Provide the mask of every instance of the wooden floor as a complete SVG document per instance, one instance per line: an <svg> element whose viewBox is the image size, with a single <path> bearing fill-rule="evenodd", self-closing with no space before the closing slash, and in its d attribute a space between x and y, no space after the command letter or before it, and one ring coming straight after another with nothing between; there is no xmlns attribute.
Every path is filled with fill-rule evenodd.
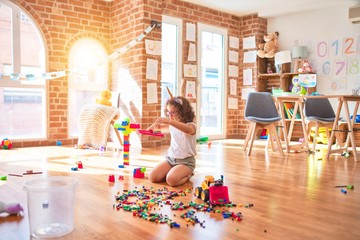
<svg viewBox="0 0 360 240"><path fill-rule="evenodd" d="M241 140L212 141L211 149L206 144L197 146L198 151L196 172L191 181L183 186L171 190L188 190L200 185L205 175L212 175L217 178L224 174L225 185L229 187L229 198L238 206L232 208L216 207L221 211L242 212L243 220L239 221L223 218L222 213L196 211L195 215L203 224L188 225L180 215L186 211L171 211L168 205L156 206L155 212L166 214L174 221L180 224L180 228L171 228L166 224L155 223L133 216L131 212L113 209L117 192L153 187L156 189L165 187L165 184L151 184L147 179L147 174L156 163L162 160L166 147L151 149L132 148L130 155L130 166L120 170L117 165L122 164L122 153L108 151L101 155L96 150L81 150L71 147L61 146L0 150L0 175L7 175L11 173L21 174L27 170L42 171L42 176L68 175L77 178L79 182L76 192L75 211L75 226L74 231L60 239L162 239L327 239L360 239L360 167L351 156L347 158L333 154L328 161L322 158L321 152L314 155L303 153L286 153L282 158L277 152L265 151L262 143L254 146L251 156L247 157L243 149ZM0 215L0 239L30 239L26 192L22 189L24 182L41 176L35 175L27 175L22 177L8 176L8 180L0 183L0 200L4 202L20 202L25 208L24 217ZM187 204L191 201L202 203L190 193L171 201ZM147 167L145 179L133 178L132 174L134 167ZM344 193L334 186L352 184L355 188ZM71 171L77 161L82 161L84 168L78 171ZM109 174L114 174L116 179L114 185L108 182ZM125 180L116 180L119 175L124 176ZM250 203L253 207L244 207Z"/></svg>

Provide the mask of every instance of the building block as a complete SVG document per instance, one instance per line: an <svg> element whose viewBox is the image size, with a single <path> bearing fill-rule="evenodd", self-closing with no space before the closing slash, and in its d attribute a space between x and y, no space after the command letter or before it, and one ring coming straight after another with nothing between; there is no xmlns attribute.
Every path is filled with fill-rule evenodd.
<svg viewBox="0 0 360 240"><path fill-rule="evenodd" d="M115 178L114 175L109 175L108 180L110 182L115 182Z"/></svg>
<svg viewBox="0 0 360 240"><path fill-rule="evenodd" d="M145 174L144 174L146 170L146 168L142 167L144 168L135 168L133 172L133 177L136 178L144 178L145 176Z"/></svg>
<svg viewBox="0 0 360 240"><path fill-rule="evenodd" d="M78 160L77 165L79 169L83 169L83 165L81 161L79 161Z"/></svg>
<svg viewBox="0 0 360 240"><path fill-rule="evenodd" d="M123 153L123 157L124 165L129 165L129 159L130 143L129 138L130 140L130 134L137 129L141 128L140 127L140 124L130 123L130 119L128 118L126 118L117 129L123 132L123 149L124 147Z"/></svg>
<svg viewBox="0 0 360 240"><path fill-rule="evenodd" d="M137 130L140 134L159 137L164 137L165 135L163 133L150 130Z"/></svg>

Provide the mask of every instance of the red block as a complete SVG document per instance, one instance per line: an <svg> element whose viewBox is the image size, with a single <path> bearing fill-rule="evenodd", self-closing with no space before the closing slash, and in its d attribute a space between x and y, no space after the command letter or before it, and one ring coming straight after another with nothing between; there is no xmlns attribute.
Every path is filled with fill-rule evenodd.
<svg viewBox="0 0 360 240"><path fill-rule="evenodd" d="M129 127L132 129L139 129L140 128L140 124L137 124L131 123Z"/></svg>
<svg viewBox="0 0 360 240"><path fill-rule="evenodd" d="M83 169L83 165L81 161L78 161L77 164L79 169Z"/></svg>
<svg viewBox="0 0 360 240"><path fill-rule="evenodd" d="M109 175L108 180L110 182L115 182L115 178L114 175Z"/></svg>
<svg viewBox="0 0 360 240"><path fill-rule="evenodd" d="M144 178L145 174L141 172L141 170L139 167L138 169L134 169L133 176L135 178Z"/></svg>

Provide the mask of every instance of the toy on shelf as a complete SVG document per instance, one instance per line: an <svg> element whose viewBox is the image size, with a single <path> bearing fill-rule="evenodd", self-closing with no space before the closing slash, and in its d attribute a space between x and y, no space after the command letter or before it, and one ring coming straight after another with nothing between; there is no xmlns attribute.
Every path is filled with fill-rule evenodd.
<svg viewBox="0 0 360 240"><path fill-rule="evenodd" d="M144 167L140 168L135 168L133 172L133 177L136 178L144 178L146 169L147 168Z"/></svg>
<svg viewBox="0 0 360 240"><path fill-rule="evenodd" d="M299 75L295 75L294 77L293 75L292 82L291 92L293 93L302 95L306 95L307 91L306 88L301 85L300 86L299 79Z"/></svg>
<svg viewBox="0 0 360 240"><path fill-rule="evenodd" d="M312 71L312 67L311 67L309 62L307 61L309 60L304 60L303 65L302 67L298 69L298 72L301 73L311 73Z"/></svg>
<svg viewBox="0 0 360 240"><path fill-rule="evenodd" d="M129 158L130 144L129 140L130 138L130 134L137 129L140 129L140 124L138 124L130 123L130 119L128 118L126 118L123 122L122 120L121 126L118 127L118 131L119 130L123 132L123 157L124 165L129 165Z"/></svg>
<svg viewBox="0 0 360 240"><path fill-rule="evenodd" d="M142 129L136 131L140 133L140 134L154 136L159 137L163 137L166 136L162 133L158 131L148 130L140 130Z"/></svg>
<svg viewBox="0 0 360 240"><path fill-rule="evenodd" d="M10 139L6 138L4 138L1 143L1 147L4 149L8 149L8 150L12 148L12 141Z"/></svg>
<svg viewBox="0 0 360 240"><path fill-rule="evenodd" d="M261 58L273 58L278 49L278 37L279 33L277 32L272 32L265 35L264 34L264 39L265 43L261 43L258 45L259 49L257 52L257 55Z"/></svg>
<svg viewBox="0 0 360 240"><path fill-rule="evenodd" d="M213 176L205 176L205 178L200 187L196 187L195 190L195 195L196 197L201 199L205 202L208 202L213 205L230 203L229 197L228 194L228 188L227 186L223 186L223 175L221 175L221 179L215 181Z"/></svg>
<svg viewBox="0 0 360 240"><path fill-rule="evenodd" d="M23 209L23 207L18 203L5 203L0 201L0 214L4 213L8 213L10 215L22 215Z"/></svg>
<svg viewBox="0 0 360 240"><path fill-rule="evenodd" d="M267 74L272 74L273 72L271 63L268 63L267 68Z"/></svg>

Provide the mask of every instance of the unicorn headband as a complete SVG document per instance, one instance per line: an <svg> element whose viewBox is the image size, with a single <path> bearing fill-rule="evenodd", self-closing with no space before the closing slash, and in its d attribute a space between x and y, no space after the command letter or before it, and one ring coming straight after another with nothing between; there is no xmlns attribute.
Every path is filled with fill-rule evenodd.
<svg viewBox="0 0 360 240"><path fill-rule="evenodd" d="M170 100L174 99L173 100L181 105L183 104L183 101L182 100L178 98L173 96L173 95L168 87L166 87L168 93L170 97Z"/></svg>

